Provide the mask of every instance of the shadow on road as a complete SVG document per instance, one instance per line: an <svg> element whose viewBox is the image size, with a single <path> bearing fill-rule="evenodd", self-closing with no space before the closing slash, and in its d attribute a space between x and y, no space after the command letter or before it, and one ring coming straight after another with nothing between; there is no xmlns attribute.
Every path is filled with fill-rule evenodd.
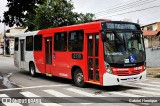
<svg viewBox="0 0 160 106"><path fill-rule="evenodd" d="M45 80L55 82L66 84L73 84L73 81L69 79L62 78L54 76L52 77L47 76L43 74L39 74L37 73L36 77L34 77L30 76L29 72L25 71L20 71L19 73L27 76L31 78L32 80L32 78L36 78Z"/></svg>
<svg viewBox="0 0 160 106"><path fill-rule="evenodd" d="M123 91L131 89L139 89L141 88L129 86L125 85L127 86L123 85L109 86L102 86L91 84L87 84L87 86L83 89L88 88L89 88L97 91L97 93L100 93L98 91L102 91L102 92L105 91ZM72 80L58 77L54 76L53 77L49 77L45 75L42 74L38 74L35 78L41 79L49 81L56 82L64 84L72 84L70 85L74 86L74 84ZM18 72L24 75L28 76L32 78L33 78L35 77L31 77L29 73L30 72L23 71Z"/></svg>

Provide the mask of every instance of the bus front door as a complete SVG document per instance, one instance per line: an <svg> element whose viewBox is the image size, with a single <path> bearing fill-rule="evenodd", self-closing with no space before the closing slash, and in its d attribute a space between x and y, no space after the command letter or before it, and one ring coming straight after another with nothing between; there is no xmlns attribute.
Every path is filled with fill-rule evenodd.
<svg viewBox="0 0 160 106"><path fill-rule="evenodd" d="M25 58L24 47L25 49L24 44L24 39L21 39L20 42L20 68L23 69L25 68Z"/></svg>
<svg viewBox="0 0 160 106"><path fill-rule="evenodd" d="M98 47L99 49L99 35L95 33L96 34L88 34L88 81L92 82L96 82L99 83L99 54L98 49L99 51Z"/></svg>
<svg viewBox="0 0 160 106"><path fill-rule="evenodd" d="M46 65L46 69L45 73L47 74L51 74L52 60L52 37L49 37L45 38L45 59Z"/></svg>

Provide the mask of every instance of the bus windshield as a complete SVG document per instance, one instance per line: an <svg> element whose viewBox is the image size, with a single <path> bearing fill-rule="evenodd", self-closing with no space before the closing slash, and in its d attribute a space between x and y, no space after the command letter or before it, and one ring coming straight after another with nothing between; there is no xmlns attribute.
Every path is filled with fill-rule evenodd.
<svg viewBox="0 0 160 106"><path fill-rule="evenodd" d="M106 39L106 41L104 43L104 50L105 58L105 62L110 63L122 64L129 63L137 63L144 62L145 60L145 52L143 40L143 37L141 33L134 32L130 31L131 32L126 32L120 31L122 32L111 32L105 33Z"/></svg>

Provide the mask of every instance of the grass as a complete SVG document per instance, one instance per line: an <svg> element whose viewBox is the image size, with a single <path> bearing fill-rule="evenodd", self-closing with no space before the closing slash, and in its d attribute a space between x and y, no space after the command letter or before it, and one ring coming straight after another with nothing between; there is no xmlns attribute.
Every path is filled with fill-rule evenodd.
<svg viewBox="0 0 160 106"><path fill-rule="evenodd" d="M154 78L160 78L160 74L156 75L155 74Z"/></svg>
<svg viewBox="0 0 160 106"><path fill-rule="evenodd" d="M147 77L158 78L160 78L160 68L147 68Z"/></svg>

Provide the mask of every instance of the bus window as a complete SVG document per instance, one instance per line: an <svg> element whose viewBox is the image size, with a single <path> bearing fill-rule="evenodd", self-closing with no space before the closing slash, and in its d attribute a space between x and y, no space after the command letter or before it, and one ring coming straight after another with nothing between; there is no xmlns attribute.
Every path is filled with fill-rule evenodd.
<svg viewBox="0 0 160 106"><path fill-rule="evenodd" d="M68 48L70 52L74 52L72 51L77 52L82 52L83 50L83 44L84 40L83 42L84 38L84 32L81 30L77 31L73 31L69 32L68 43Z"/></svg>
<svg viewBox="0 0 160 106"><path fill-rule="evenodd" d="M89 35L88 40L88 54L89 56L93 56L93 39L92 35Z"/></svg>
<svg viewBox="0 0 160 106"><path fill-rule="evenodd" d="M66 51L67 49L67 33L65 32L61 32L63 33L55 33L54 38L54 50L57 51Z"/></svg>
<svg viewBox="0 0 160 106"><path fill-rule="evenodd" d="M41 51L42 49L42 35L35 35L34 38L34 50L37 51Z"/></svg>
<svg viewBox="0 0 160 106"><path fill-rule="evenodd" d="M99 45L98 47L99 43L99 35L96 35L95 38L95 54L96 58L98 55Z"/></svg>
<svg viewBox="0 0 160 106"><path fill-rule="evenodd" d="M33 51L33 36L27 36L26 39L26 51Z"/></svg>
<svg viewBox="0 0 160 106"><path fill-rule="evenodd" d="M17 51L18 51L19 42L19 38L17 36L15 39L15 43L14 50Z"/></svg>

